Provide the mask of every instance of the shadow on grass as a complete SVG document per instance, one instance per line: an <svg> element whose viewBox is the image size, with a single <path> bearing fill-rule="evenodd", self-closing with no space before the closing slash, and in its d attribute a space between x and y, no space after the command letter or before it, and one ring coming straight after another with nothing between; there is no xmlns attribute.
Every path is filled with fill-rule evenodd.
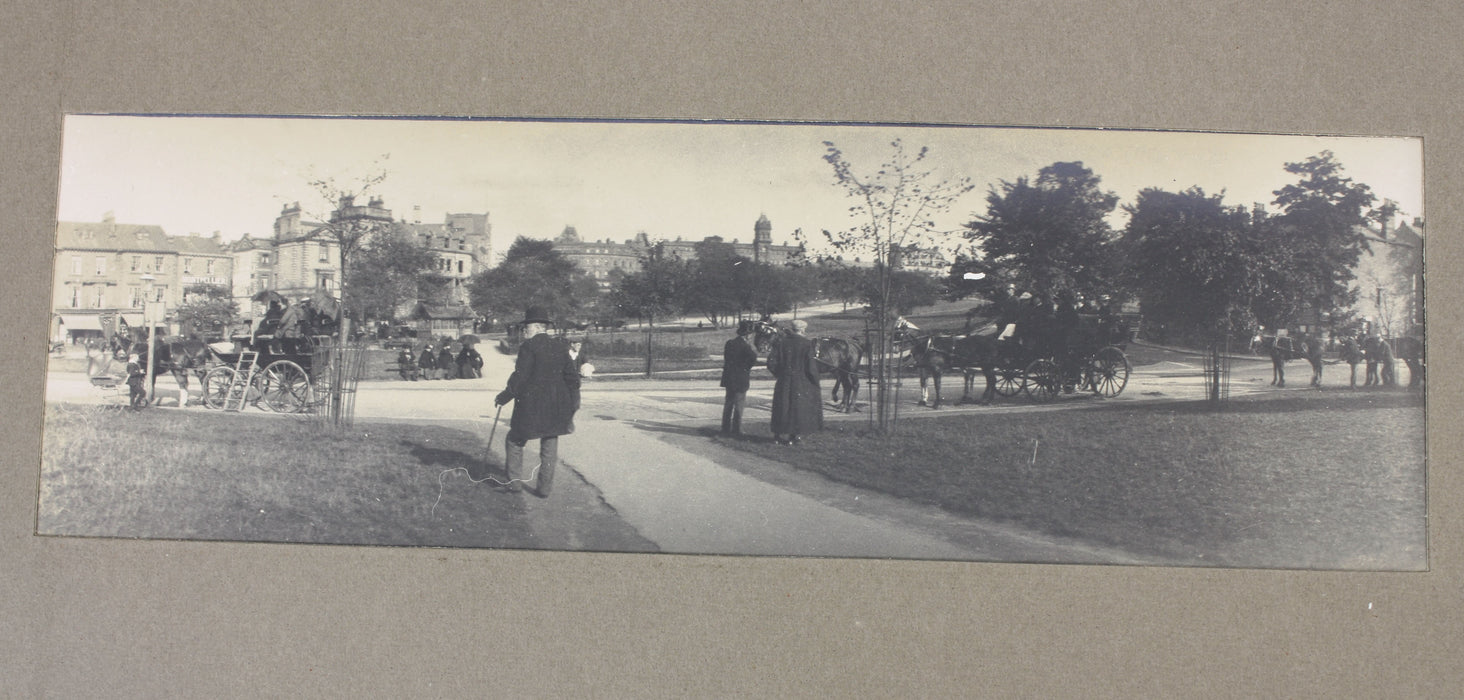
<svg viewBox="0 0 1464 700"><path fill-rule="evenodd" d="M447 449L432 447L410 440L399 440L400 445L408 449L411 456L424 466L431 467L440 467L444 469L465 468L471 475L480 476L486 470L500 471L503 465L492 456L489 449L485 448L475 454L471 454L458 449Z"/></svg>

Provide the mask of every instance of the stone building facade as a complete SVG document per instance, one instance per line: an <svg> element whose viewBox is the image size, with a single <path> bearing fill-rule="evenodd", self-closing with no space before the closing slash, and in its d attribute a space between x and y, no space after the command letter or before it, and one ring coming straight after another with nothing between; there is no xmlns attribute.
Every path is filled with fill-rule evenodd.
<svg viewBox="0 0 1464 700"><path fill-rule="evenodd" d="M101 336L105 319L119 319L134 326L143 324L142 314L144 299L162 302L166 319L184 300L185 290L192 285L210 284L228 287L232 284L234 255L218 235L169 236L157 225L118 223L109 215L100 222L58 222L53 270L53 339L63 341Z"/></svg>
<svg viewBox="0 0 1464 700"><path fill-rule="evenodd" d="M616 271L625 274L639 272L641 259L658 243L666 256L686 260L694 260L696 256L696 245L705 242L724 242L721 237L710 236L699 239L688 239L679 236L673 240L653 240L643 231L634 238L619 243L608 239L585 241L573 226L567 226L554 243L555 249L577 265L606 289L612 286ZM804 259L805 251L801 245L774 245L772 238L772 225L766 215L761 215L754 225L754 237L747 243L734 239L731 243L737 254L755 261L778 265L800 262Z"/></svg>

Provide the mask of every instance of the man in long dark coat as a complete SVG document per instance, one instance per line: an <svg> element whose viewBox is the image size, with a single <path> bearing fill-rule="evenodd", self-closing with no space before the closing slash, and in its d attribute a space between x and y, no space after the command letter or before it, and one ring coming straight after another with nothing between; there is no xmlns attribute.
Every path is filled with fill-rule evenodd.
<svg viewBox="0 0 1464 700"><path fill-rule="evenodd" d="M724 436L742 435L741 423L746 396L750 383L750 372L759 357L752 338L754 324L749 321L741 321L737 329L737 336L727 342L724 347L724 366L719 384L726 390L722 417L721 432Z"/></svg>
<svg viewBox="0 0 1464 700"><path fill-rule="evenodd" d="M495 404L500 406L516 400L506 441L506 467L509 479L509 490L518 490L517 483L529 483L535 476L523 477L523 450L528 440L540 439L540 465L537 469L537 483L530 491L541 498L549 495L557 463L557 440L559 436L572 433L574 429L572 419L580 404L580 377L564 340L547 334L549 321L542 309L531 307L526 314L523 334L526 339L519 347L514 371L509 379L507 388L496 397Z"/></svg>
<svg viewBox="0 0 1464 700"><path fill-rule="evenodd" d="M776 378L772 408L772 431L776 442L787 445L799 443L802 435L823 429L822 403L817 364L812 343L806 336L807 321L795 320L790 333L777 342L769 356L768 366Z"/></svg>

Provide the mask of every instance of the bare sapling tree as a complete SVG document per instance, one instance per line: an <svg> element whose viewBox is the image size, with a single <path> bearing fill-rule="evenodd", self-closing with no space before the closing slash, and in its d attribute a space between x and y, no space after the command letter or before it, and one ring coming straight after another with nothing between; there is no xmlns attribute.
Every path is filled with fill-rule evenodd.
<svg viewBox="0 0 1464 700"><path fill-rule="evenodd" d="M941 176L927 164L928 146L912 153L899 138L890 143L891 151L886 161L873 173L859 173L840 148L826 140L824 160L834 169L835 183L850 198L851 227L836 231L822 231L830 246L845 255L867 255L873 262L874 289L870 297L871 354L870 367L875 383L871 396L871 417L881 433L892 429L894 408L890 379L894 365L893 326L896 320L894 272L899 268L902 257L918 250L943 244L958 227L942 228L940 219L975 186L969 178Z"/></svg>
<svg viewBox="0 0 1464 700"><path fill-rule="evenodd" d="M379 198L367 199L364 204L357 201L367 198L388 176L385 164L390 154L383 154L368 166L364 175L341 183L334 176L314 177L307 182L308 186L316 192L320 209L309 212L321 225L321 230L335 246L339 270L338 291L341 312L340 321L341 339L345 341L350 330L347 310L353 308L348 302L351 265L357 253L377 235L391 230L393 223Z"/></svg>
<svg viewBox="0 0 1464 700"><path fill-rule="evenodd" d="M388 174L384 164L390 154L383 154L366 169L366 174L345 183L338 182L335 177L313 177L307 183L317 194L324 209L311 213L319 224L313 235L321 235L334 245L339 273L335 314L338 321L338 340L320 351L312 364L312 383L321 388L325 396L315 398L323 405L322 425L340 429L351 425L354 400L347 400L347 393L354 397L354 386L360 375L363 347L346 348L352 332L350 312L352 308L349 284L354 259L359 252L379 237L390 234L395 225L381 198L373 197L362 203L357 200L367 197L385 180Z"/></svg>

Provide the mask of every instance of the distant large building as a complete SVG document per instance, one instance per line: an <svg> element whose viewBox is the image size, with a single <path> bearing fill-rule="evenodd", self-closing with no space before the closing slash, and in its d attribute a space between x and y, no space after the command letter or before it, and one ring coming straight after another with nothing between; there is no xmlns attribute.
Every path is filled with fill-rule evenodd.
<svg viewBox="0 0 1464 700"><path fill-rule="evenodd" d="M395 220L381 197L372 197L362 206L352 197L342 197L326 223L303 220L299 202L285 206L275 221L271 239L253 239L247 235L230 247L235 259L233 284L234 296L246 316L250 316L251 298L260 291L272 290L289 299L305 298L322 289L333 295L339 295L341 268L339 244L332 229L334 225L356 221L369 221L393 224L435 255L435 271L451 281L449 306L467 305L468 295L467 283L475 273L492 265L493 252L488 214L447 213L442 224L424 224L419 221Z"/></svg>
<svg viewBox="0 0 1464 700"><path fill-rule="evenodd" d="M185 289L196 284L210 284L228 287L232 281L234 256L216 232L211 236L169 236L157 225L119 223L109 214L100 222L58 222L53 275L53 339L73 341L103 335L103 323L116 323L118 319L133 326L143 325L142 312L145 295L163 303L167 314L183 302Z"/></svg>
<svg viewBox="0 0 1464 700"><path fill-rule="evenodd" d="M619 270L626 275L640 270L640 262L653 246L660 245L665 255L684 260L696 259L696 247L699 243L726 242L719 236L710 236L697 240L689 240L679 237L673 240L653 240L643 231L633 239L618 243L607 239L595 241L584 241L573 226L567 226L555 241L553 247L605 287L611 286L612 271ZM800 245L777 245L772 242L772 223L762 214L754 224L754 235L751 242L743 243L735 239L731 243L737 254L759 262L780 265L801 261L804 257L804 248Z"/></svg>

